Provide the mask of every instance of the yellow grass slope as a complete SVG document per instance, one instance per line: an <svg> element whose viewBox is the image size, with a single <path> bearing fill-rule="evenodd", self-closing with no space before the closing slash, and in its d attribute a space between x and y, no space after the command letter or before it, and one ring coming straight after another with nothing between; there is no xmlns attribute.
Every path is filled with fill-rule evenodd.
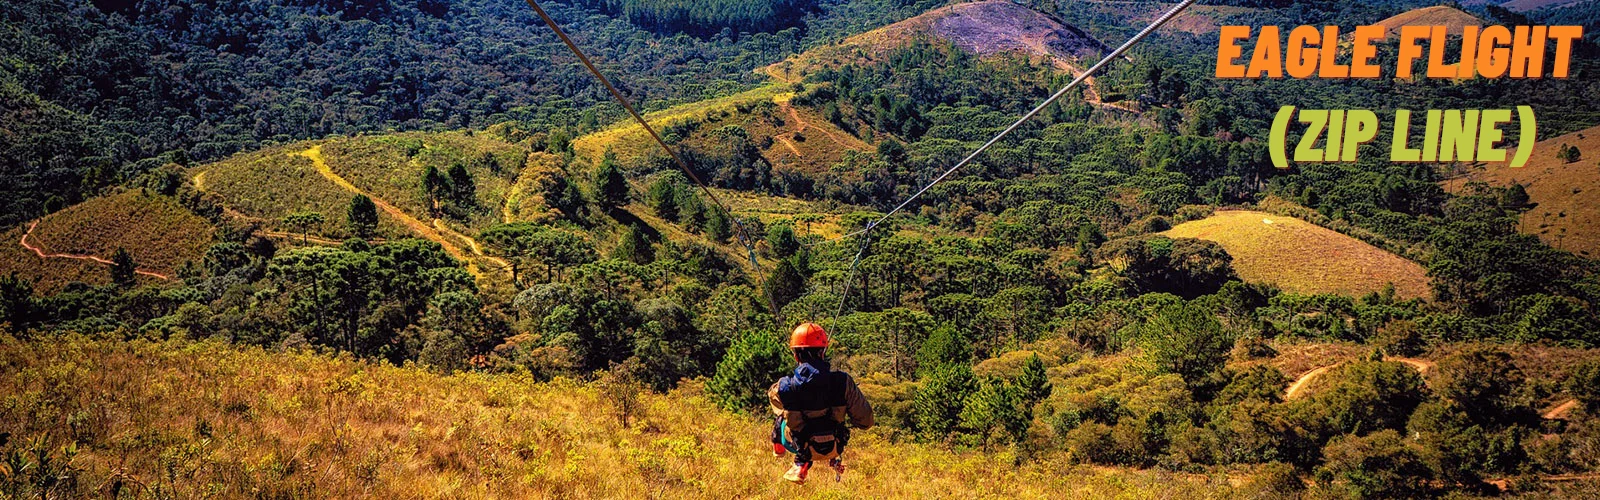
<svg viewBox="0 0 1600 500"><path fill-rule="evenodd" d="M735 125L744 128L752 140L764 144L761 155L777 169L819 173L842 160L849 151L871 151L872 147L825 119L815 110L791 105L794 94L787 85L772 84L725 97L676 106L665 110L646 114L645 118L658 133L667 135L672 125L693 122L697 124L688 137L668 138L690 146L703 146L714 139L707 134L726 126ZM664 155L660 148L635 121L629 118L603 130L575 139L572 144L577 154L597 162L608 147L625 166L636 165L648 157Z"/></svg>
<svg viewBox="0 0 1600 500"><path fill-rule="evenodd" d="M1375 23L1385 28L1391 40L1398 38L1400 27L1409 26L1446 26L1448 34L1460 36L1465 26L1480 26L1484 24L1482 20L1471 14L1449 6L1440 5L1410 10Z"/></svg>
<svg viewBox="0 0 1600 500"><path fill-rule="evenodd" d="M1045 59L1057 64L1072 67L1081 59L1092 57L1106 50L1105 46L1077 28L1065 25L1041 13L1005 0L983 0L934 9L907 20L850 37L837 44L816 48L764 68L764 72L782 81L797 81L817 69L878 60L891 51L922 37L947 40L964 50L982 56L1000 53L1012 53L1035 59Z"/></svg>
<svg viewBox="0 0 1600 500"><path fill-rule="evenodd" d="M240 218L260 222L269 228L285 231L295 231L278 223L285 216L302 210L323 213L326 222L311 230L312 234L342 237L343 217L352 196L320 175L309 157L294 154L309 147L305 142L270 148L255 152L236 155L219 162L198 167L193 170L192 181L199 191L220 195L230 213ZM390 236L392 231L381 231Z"/></svg>
<svg viewBox="0 0 1600 500"><path fill-rule="evenodd" d="M1161 234L1171 237L1195 238L1217 242L1233 257L1233 267L1242 279L1248 282L1273 284L1286 291L1298 293L1334 293L1357 295L1380 291L1390 284L1394 285L1397 296L1404 298L1427 297L1431 295L1425 269L1416 263L1356 239L1299 219L1262 212L1239 210L1223 210L1208 218L1181 224Z"/></svg>
<svg viewBox="0 0 1600 500"><path fill-rule="evenodd" d="M1600 188L1595 188L1595 180L1600 171L1596 161L1600 154L1600 125L1539 142L1526 166L1513 169L1501 164L1467 166L1465 173L1448 180L1443 184L1448 191L1460 192L1468 182L1481 181L1493 186L1507 186L1514 182L1522 184L1536 206L1522 215L1520 226L1522 232L1536 235L1549 245L1592 258L1600 255ZM1583 156L1579 161L1569 163L1556 156L1563 144L1578 147Z"/></svg>
<svg viewBox="0 0 1600 500"><path fill-rule="evenodd" d="M10 433L12 446L41 448L61 455L71 439L78 454L71 461L78 496L104 496L113 485L144 496L447 498L842 498L1220 498L1230 494L1228 486L1194 476L1048 463L1013 466L1007 454L946 453L926 446L889 443L872 431L858 433L847 456L851 470L840 484L819 473L809 485L795 486L779 480L785 460L769 456L764 420L716 411L691 385L668 395L645 394L631 427L621 426L608 400L591 387L564 381L541 383L510 375L461 374L443 377L425 371L297 352L274 352L210 342L122 343L71 338L26 342L0 335L0 394L8 394L0 411L0 432Z"/></svg>
<svg viewBox="0 0 1600 500"><path fill-rule="evenodd" d="M124 248L130 253L139 269L172 276L185 261L198 261L213 239L213 229L208 220L192 213L171 197L157 195L138 188L92 199L39 219L27 242L47 254L67 254L109 259L117 248ZM26 225L5 233L0 252L0 274L15 272L21 277L37 281L36 288L48 292L73 281L97 284L109 282L109 275L105 265L84 259L44 258L22 246L22 236L29 231Z"/></svg>

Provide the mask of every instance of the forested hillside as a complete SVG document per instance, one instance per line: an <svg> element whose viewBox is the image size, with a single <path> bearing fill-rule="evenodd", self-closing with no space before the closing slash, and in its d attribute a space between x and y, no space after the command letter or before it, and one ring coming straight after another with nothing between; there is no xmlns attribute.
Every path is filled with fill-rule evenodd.
<svg viewBox="0 0 1600 500"><path fill-rule="evenodd" d="M781 29L801 26L805 15L818 9L818 0L582 0L586 4L625 19L643 28L666 34L683 32L704 36L725 32L731 34L775 31Z"/></svg>
<svg viewBox="0 0 1600 500"><path fill-rule="evenodd" d="M781 339L798 321L820 321L834 337L829 356L859 382L881 422L859 442L867 475L815 495L991 495L1090 476L1082 495L1394 498L1592 492L1600 443L1600 266L1529 233L1530 194L1518 184L1444 183L1467 166L1362 162L1272 168L1263 138L1278 106L1404 108L1534 106L1545 138L1600 125L1600 86L1593 79L1473 81L1213 80L1216 40L1201 20L1153 38L879 226L869 225L1094 62L1096 40L1114 46L1143 24L1150 7L1087 2L976 3L930 13L932 2L624 2L546 5L643 111L693 175L685 175L514 0L423 2L70 3L33 0L0 7L17 29L0 34L19 54L0 63L13 134L0 134L10 184L0 287L1 388L46 385L0 403L0 449L13 471L44 471L183 494L227 477L246 477L265 491L423 491L445 495L546 493L776 495L763 480L763 391L793 363ZM1288 0L1228 3L1203 13L1217 23L1371 24L1421 5ZM124 367L179 390L74 391ZM59 491L41 475L0 477L0 490L18 496ZM139 438L125 422L177 413L196 418ZM1541 163L1594 164L1570 148L1535 151ZM1068 34L1086 50L1039 50L1024 43ZM961 35L1006 29L1011 45L987 46ZM1599 48L1584 43L1576 72L1591 75ZM862 45L861 33L902 34L891 43ZM294 445L271 441L286 427L305 429ZM76 412L104 402L114 413Z"/></svg>
<svg viewBox="0 0 1600 500"><path fill-rule="evenodd" d="M0 54L0 116L21 128L0 138L0 163L9 182L0 187L0 225L9 226L58 209L169 161L187 165L289 141L378 130L457 128L515 120L535 126L541 136L570 137L619 117L620 112L586 73L571 71L576 62L524 3L512 0L376 2L251 0L242 2L26 0L0 4ZM915 7L887 1L818 8L807 29L737 31L703 38L644 30L629 22L562 2L546 6L610 72L625 76L623 90L646 108L734 93L760 81L751 70L867 22L893 21Z"/></svg>

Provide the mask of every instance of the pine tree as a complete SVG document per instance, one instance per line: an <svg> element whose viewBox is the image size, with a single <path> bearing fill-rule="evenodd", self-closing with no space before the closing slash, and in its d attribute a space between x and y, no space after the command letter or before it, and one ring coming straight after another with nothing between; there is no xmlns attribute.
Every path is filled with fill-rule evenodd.
<svg viewBox="0 0 1600 500"><path fill-rule="evenodd" d="M764 290L769 298L777 307L781 308L801 296L805 290L805 280L791 259L782 259L776 266L764 285Z"/></svg>
<svg viewBox="0 0 1600 500"><path fill-rule="evenodd" d="M356 237L364 239L370 238L374 233L379 222L376 204L368 196L359 194L354 196L347 211L347 223L349 231Z"/></svg>
<svg viewBox="0 0 1600 500"><path fill-rule="evenodd" d="M688 189L680 190L678 203L680 210L680 221L691 233L698 233L703 229L707 220L706 209L698 193Z"/></svg>
<svg viewBox="0 0 1600 500"><path fill-rule="evenodd" d="M449 187L449 182L444 176L436 167L429 165L424 172L422 182L422 187L423 193L429 202L431 214L437 216L438 214L437 208L440 203L448 198Z"/></svg>
<svg viewBox="0 0 1600 500"><path fill-rule="evenodd" d="M993 437L999 437L1006 442L1014 442L1024 437L1029 422L1019 407L1021 397L1017 388L999 378L991 378L983 382L981 389L969 396L960 414L961 426L977 435L986 450Z"/></svg>
<svg viewBox="0 0 1600 500"><path fill-rule="evenodd" d="M932 441L942 441L952 432L961 420L961 414L970 395L977 390L977 383L970 366L963 364L947 364L930 373L917 390L912 402L911 419L913 430L922 439Z"/></svg>
<svg viewBox="0 0 1600 500"><path fill-rule="evenodd" d="M626 260L642 265L648 264L654 261L655 257L654 249L642 230L635 226L629 226L625 232L613 255L614 258Z"/></svg>
<svg viewBox="0 0 1600 500"><path fill-rule="evenodd" d="M449 185L450 198L458 207L469 208L476 206L476 191L475 182L471 174L462 163L457 162L452 165L447 173Z"/></svg>
<svg viewBox="0 0 1600 500"><path fill-rule="evenodd" d="M9 325L15 331L23 330L32 323L36 306L33 296L34 292L34 282L19 278L15 272L5 276L0 276L0 325Z"/></svg>
<svg viewBox="0 0 1600 500"><path fill-rule="evenodd" d="M775 256L779 258L787 258L795 254L800 248L800 243L795 234L792 225L787 223L783 224L776 224L768 230L767 241Z"/></svg>
<svg viewBox="0 0 1600 500"><path fill-rule="evenodd" d="M1581 151L1577 147L1566 144L1562 144L1558 150L1557 157L1567 163L1577 162L1581 160Z"/></svg>
<svg viewBox="0 0 1600 500"><path fill-rule="evenodd" d="M663 175L658 178L651 186L649 190L649 199L651 206L659 217L675 223L679 218L679 209L676 183L671 176Z"/></svg>
<svg viewBox="0 0 1600 500"><path fill-rule="evenodd" d="M742 411L760 407L766 403L766 388L784 374L788 358L783 345L776 336L757 331L745 331L739 335L717 366L715 373L706 386L713 402L722 408L734 411Z"/></svg>
<svg viewBox="0 0 1600 500"><path fill-rule="evenodd" d="M113 254L111 259L110 276L111 282L119 286L126 287L134 285L136 276L136 264L130 253L124 248L118 247Z"/></svg>
<svg viewBox="0 0 1600 500"><path fill-rule="evenodd" d="M934 330L922 344L916 355L918 376L926 377L946 365L970 363L971 354L965 339L952 326L945 326Z"/></svg>
<svg viewBox="0 0 1600 500"><path fill-rule="evenodd" d="M1027 360L1015 383L1020 390L1023 406L1029 409L1050 396L1053 388L1049 381L1045 367L1040 357L1035 353Z"/></svg>
<svg viewBox="0 0 1600 500"><path fill-rule="evenodd" d="M307 211L302 211L289 214L283 217L282 221L285 225L302 233L302 244L308 244L309 240L309 232L312 228L322 224L325 220L324 216L319 212Z"/></svg>
<svg viewBox="0 0 1600 500"><path fill-rule="evenodd" d="M717 242L725 242L731 237L732 233L731 223L726 213L718 207L709 207L704 231L706 236Z"/></svg>
<svg viewBox="0 0 1600 500"><path fill-rule="evenodd" d="M616 165L615 154L608 148L605 153L601 163L595 174L595 192L599 202L602 206L613 208L627 204L628 188L626 180L620 168Z"/></svg>
<svg viewBox="0 0 1600 500"><path fill-rule="evenodd" d="M1514 182L1505 192L1502 198L1502 207L1509 209L1516 210L1526 208L1530 201L1530 197L1524 186L1519 183Z"/></svg>

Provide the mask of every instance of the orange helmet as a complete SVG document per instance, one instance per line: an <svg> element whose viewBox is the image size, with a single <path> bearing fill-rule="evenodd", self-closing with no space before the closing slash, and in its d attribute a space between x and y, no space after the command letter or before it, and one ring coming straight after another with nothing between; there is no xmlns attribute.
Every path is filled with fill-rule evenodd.
<svg viewBox="0 0 1600 500"><path fill-rule="evenodd" d="M797 326L791 335L790 344L790 348L813 348L820 347L824 348L829 346L830 342L829 336L822 326L814 323L806 322Z"/></svg>

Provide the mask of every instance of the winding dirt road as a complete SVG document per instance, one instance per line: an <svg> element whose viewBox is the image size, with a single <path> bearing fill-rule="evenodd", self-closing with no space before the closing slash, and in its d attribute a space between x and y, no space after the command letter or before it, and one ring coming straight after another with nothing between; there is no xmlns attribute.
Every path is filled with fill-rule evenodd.
<svg viewBox="0 0 1600 500"><path fill-rule="evenodd" d="M1297 378L1286 390L1283 398L1285 401L1294 399L1302 393L1309 383L1329 370L1343 365L1349 361L1342 361L1334 364L1320 367L1309 371ZM1417 358L1410 358L1388 357L1385 361L1403 363L1413 368L1421 375L1426 376L1433 370L1435 363L1431 361ZM1547 420L1564 419L1569 412L1576 407L1579 402L1575 399L1570 399L1541 414L1542 418Z"/></svg>
<svg viewBox="0 0 1600 500"><path fill-rule="evenodd" d="M90 261L106 265L113 265L110 260L91 255L58 253L52 253L30 243L29 240L39 221L36 220L30 223L27 231L21 236L20 241L21 246L33 252L39 257L45 259L66 259ZM168 281L176 281L172 276L151 271L135 269L135 274L149 276Z"/></svg>
<svg viewBox="0 0 1600 500"><path fill-rule="evenodd" d="M1341 362L1317 368L1304 373L1287 388L1284 395L1284 400L1291 400L1300 395L1309 383L1324 373L1349 361L1341 361ZM1383 361L1403 363L1411 367L1421 375L1426 376L1433 368L1435 362L1417 358L1385 357Z"/></svg>
<svg viewBox="0 0 1600 500"><path fill-rule="evenodd" d="M324 177L349 192L366 196L371 199L377 207L409 229L425 238L440 244L449 254L467 264L468 271L477 276L481 276L482 272L476 262L475 257L492 261L499 265L509 268L505 261L484 254L473 239L449 229L440 221L435 219L432 224L425 223L384 200L356 186L334 172L324 159L319 145L295 154L311 159L315 169ZM471 254L445 236L446 232L463 242L472 250Z"/></svg>

